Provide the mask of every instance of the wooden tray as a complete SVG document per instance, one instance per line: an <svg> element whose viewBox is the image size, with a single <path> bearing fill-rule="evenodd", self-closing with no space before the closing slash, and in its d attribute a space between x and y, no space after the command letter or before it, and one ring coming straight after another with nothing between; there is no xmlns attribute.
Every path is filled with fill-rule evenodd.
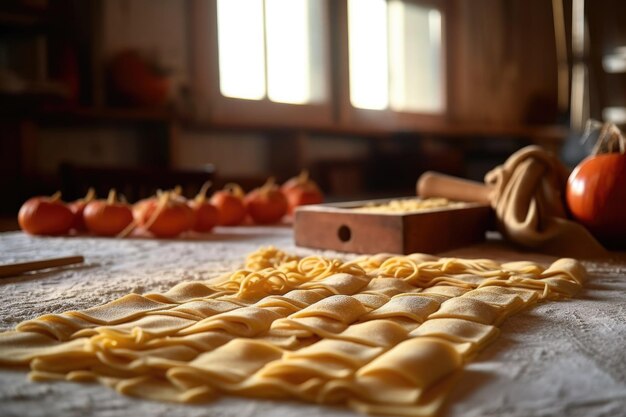
<svg viewBox="0 0 626 417"><path fill-rule="evenodd" d="M358 201L344 203L313 205L300 207L296 210L294 223L295 243L299 246L364 254L385 253L407 254L419 252L424 253L436 253L482 241L491 223L493 214L490 206L473 203L463 203L462 207L439 208L403 213L376 213L360 212L352 210L370 203L380 204L396 199Z"/></svg>

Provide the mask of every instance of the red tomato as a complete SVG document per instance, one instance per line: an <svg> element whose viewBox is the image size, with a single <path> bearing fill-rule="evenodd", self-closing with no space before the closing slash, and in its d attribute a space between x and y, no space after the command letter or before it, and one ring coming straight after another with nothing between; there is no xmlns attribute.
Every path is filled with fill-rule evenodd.
<svg viewBox="0 0 626 417"><path fill-rule="evenodd" d="M189 204L195 215L195 222L192 229L197 232L204 233L210 232L218 223L219 219L219 212L217 208L208 202L201 202L193 201Z"/></svg>
<svg viewBox="0 0 626 417"><path fill-rule="evenodd" d="M68 206L73 213L74 217L72 228L78 231L82 232L87 230L84 220L83 213L85 208L88 203L92 201L95 197L95 192L93 188L90 188L84 198L80 199L68 204Z"/></svg>
<svg viewBox="0 0 626 417"><path fill-rule="evenodd" d="M133 221L132 210L128 204L117 201L115 190L111 190L107 200L95 200L88 203L85 207L83 213L83 217L88 230L95 234L103 236L116 236L126 229Z"/></svg>
<svg viewBox="0 0 626 417"><path fill-rule="evenodd" d="M189 207L194 211L195 222L192 229L197 232L204 233L210 232L217 224L219 220L219 214L218 209L207 201L206 200L206 194L211 184L210 180L204 184L200 191L194 199L188 203Z"/></svg>
<svg viewBox="0 0 626 417"><path fill-rule="evenodd" d="M308 171L304 170L299 175L288 180L281 188L281 190L287 199L289 208L289 213L293 213L296 207L302 205L315 204L319 204L323 202L323 195L317 184L313 181L309 179Z"/></svg>
<svg viewBox="0 0 626 417"><path fill-rule="evenodd" d="M22 230L30 234L37 235L63 235L68 233L72 225L74 218L72 211L60 200L60 192L50 197L34 197L26 201L19 210L18 217L18 221Z"/></svg>
<svg viewBox="0 0 626 417"><path fill-rule="evenodd" d="M569 176L566 192L567 203L574 218L584 225L597 237L605 243L619 243L620 238L623 246L626 236L626 154L614 153L608 153L589 157L580 163Z"/></svg>
<svg viewBox="0 0 626 417"><path fill-rule="evenodd" d="M217 208L219 215L219 225L230 226L235 226L241 224L245 219L247 214L243 199L244 194L242 188L235 184L227 184L223 190L215 192L210 201L212 205Z"/></svg>
<svg viewBox="0 0 626 417"><path fill-rule="evenodd" d="M269 224L276 223L281 220L283 216L287 213L288 207L288 203L286 198L275 183L273 178L270 178L264 186L253 190L245 197L244 202L248 213L254 222L258 224Z"/></svg>
<svg viewBox="0 0 626 417"><path fill-rule="evenodd" d="M195 220L193 210L186 203L184 198L174 192L166 192L158 197L140 201L134 210L135 218L138 224L157 237L168 238L175 237L192 228Z"/></svg>

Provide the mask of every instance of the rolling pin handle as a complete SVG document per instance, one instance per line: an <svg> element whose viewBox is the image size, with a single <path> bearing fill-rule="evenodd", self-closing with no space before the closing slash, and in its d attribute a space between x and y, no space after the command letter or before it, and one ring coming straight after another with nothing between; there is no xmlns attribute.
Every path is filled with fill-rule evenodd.
<svg viewBox="0 0 626 417"><path fill-rule="evenodd" d="M457 201L472 202L486 204L490 204L490 189L482 183L455 177L431 171L428 171L421 175L417 183L417 193L421 198L438 197Z"/></svg>

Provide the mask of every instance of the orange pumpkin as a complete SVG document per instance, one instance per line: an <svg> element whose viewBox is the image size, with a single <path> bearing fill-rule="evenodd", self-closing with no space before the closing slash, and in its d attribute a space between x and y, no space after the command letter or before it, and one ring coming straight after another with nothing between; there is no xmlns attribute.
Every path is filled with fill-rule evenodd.
<svg viewBox="0 0 626 417"><path fill-rule="evenodd" d="M323 202L323 195L320 189L316 183L310 179L308 171L304 170L296 177L293 177L283 184L281 190L285 196L288 202L288 209L289 213L293 213L298 206L313 204L319 204Z"/></svg>
<svg viewBox="0 0 626 417"><path fill-rule="evenodd" d="M248 213L254 222L258 224L271 224L279 222L288 210L288 203L286 198L275 183L274 178L270 178L263 186L253 190L245 197L244 202Z"/></svg>
<svg viewBox="0 0 626 417"><path fill-rule="evenodd" d="M212 182L206 182L197 195L194 200L190 200L188 204L194 213L195 221L192 229L197 232L202 233L210 232L217 224L219 220L219 212L217 208L206 200L206 194Z"/></svg>
<svg viewBox="0 0 626 417"><path fill-rule="evenodd" d="M95 200L88 203L85 207L83 213L85 224L88 230L97 235L104 236L115 236L123 232L133 221L132 211L129 205L118 200L114 189L109 192L107 200Z"/></svg>
<svg viewBox="0 0 626 417"><path fill-rule="evenodd" d="M237 184L227 184L224 189L214 193L210 200L211 204L217 208L219 215L219 225L228 226L233 226L240 225L245 220L247 213L243 200L244 194L243 190Z"/></svg>
<svg viewBox="0 0 626 417"><path fill-rule="evenodd" d="M598 155L591 156L580 163L569 176L566 192L567 204L574 218L585 226L597 237L602 241L609 244L616 243L621 239L626 241L626 154L616 153L606 153Z"/></svg>
<svg viewBox="0 0 626 417"><path fill-rule="evenodd" d="M24 203L21 207L18 214L18 222L22 230L30 234L37 235L63 235L68 233L74 220L74 215L70 209L60 199L60 193L57 193L50 197L40 196L31 198Z"/></svg>
<svg viewBox="0 0 626 417"><path fill-rule="evenodd" d="M136 221L142 227L157 237L166 238L175 237L192 228L195 220L193 211L187 204L186 200L176 191L166 191L157 197L140 201L134 212Z"/></svg>

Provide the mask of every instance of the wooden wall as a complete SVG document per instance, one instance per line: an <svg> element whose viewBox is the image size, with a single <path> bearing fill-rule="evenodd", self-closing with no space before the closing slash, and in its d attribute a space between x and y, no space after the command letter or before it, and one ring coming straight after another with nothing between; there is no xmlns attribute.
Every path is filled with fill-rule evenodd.
<svg viewBox="0 0 626 417"><path fill-rule="evenodd" d="M588 23L589 46L588 57L588 62L590 74L591 102L591 116L597 118L602 117L602 108L609 106L626 107L626 73L609 74L604 71L602 64L602 60L605 55L614 54L617 48L626 48L626 0L586 0L586 15Z"/></svg>
<svg viewBox="0 0 626 417"><path fill-rule="evenodd" d="M556 57L551 0L449 0L449 69L450 119L455 122L464 123L524 124L529 123L553 123L557 116L557 82Z"/></svg>

